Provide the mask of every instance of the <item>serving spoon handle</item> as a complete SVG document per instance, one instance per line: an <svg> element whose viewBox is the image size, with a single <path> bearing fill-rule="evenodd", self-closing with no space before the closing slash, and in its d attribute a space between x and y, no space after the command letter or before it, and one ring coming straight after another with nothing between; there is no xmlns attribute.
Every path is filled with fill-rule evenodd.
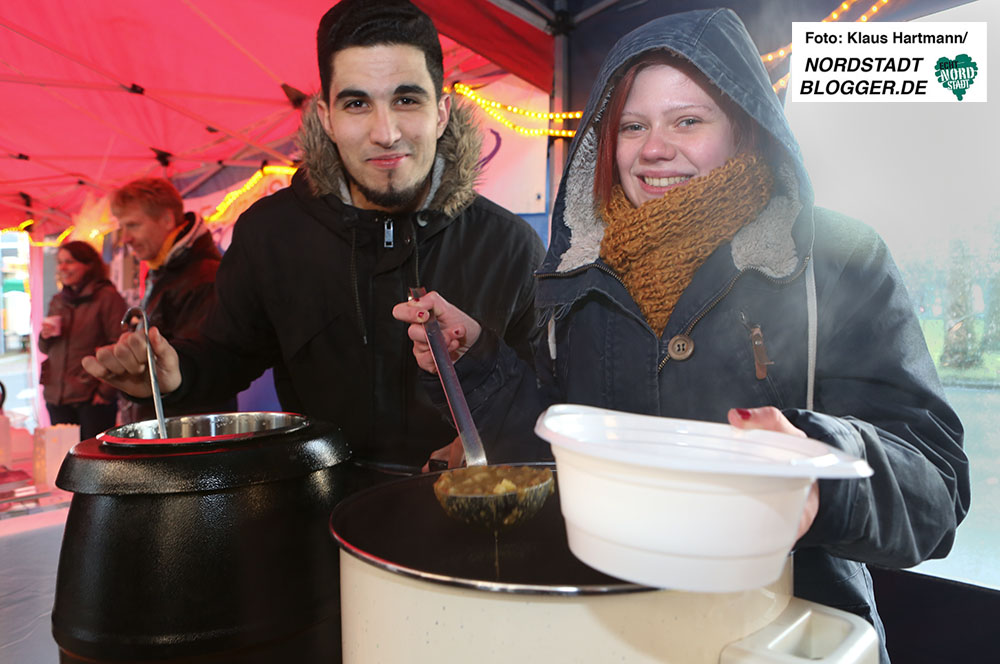
<svg viewBox="0 0 1000 664"><path fill-rule="evenodd" d="M127 310L121 322L122 325L131 327L132 319L138 318L136 328L141 327L146 340L146 350L147 366L150 376L152 395L158 427L159 437L164 440L167 436L162 401L158 381L154 354L148 336L148 321L144 310L140 307L133 307Z"/></svg>
<svg viewBox="0 0 1000 664"><path fill-rule="evenodd" d="M487 465L487 460L484 449L450 356L447 350L447 345L438 323L432 312L428 312L429 320L424 325L436 369L443 388L450 411L464 448L466 466ZM422 287L410 288L410 298L417 299L426 295L426 289Z"/></svg>

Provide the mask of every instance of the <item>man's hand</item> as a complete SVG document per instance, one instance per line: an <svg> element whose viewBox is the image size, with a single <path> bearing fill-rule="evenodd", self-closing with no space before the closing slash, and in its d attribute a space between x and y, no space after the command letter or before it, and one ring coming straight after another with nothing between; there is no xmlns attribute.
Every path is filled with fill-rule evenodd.
<svg viewBox="0 0 1000 664"><path fill-rule="evenodd" d="M152 391L146 365L146 338L141 332L124 332L115 344L98 348L94 356L83 357L82 367L93 376L134 397L140 398L151 397ZM167 394L177 389L181 381L178 356L174 348L165 340L156 327L149 329L149 336L156 362L158 383L162 394Z"/></svg>
<svg viewBox="0 0 1000 664"><path fill-rule="evenodd" d="M777 409L772 406L752 409L730 409L727 415L729 423L736 428L745 429L763 429L805 438L806 434L801 430L797 428ZM818 512L819 506L819 490L818 483L814 481L811 486L800 522L796 539L801 538L810 528Z"/></svg>
<svg viewBox="0 0 1000 664"><path fill-rule="evenodd" d="M413 352L419 366L426 371L437 374L423 324L429 320L431 311L437 320L447 344L453 362L458 360L478 339L481 333L481 327L478 322L447 301L434 290L421 297L397 304L393 309L393 315L396 319L409 324L408 336L414 343Z"/></svg>

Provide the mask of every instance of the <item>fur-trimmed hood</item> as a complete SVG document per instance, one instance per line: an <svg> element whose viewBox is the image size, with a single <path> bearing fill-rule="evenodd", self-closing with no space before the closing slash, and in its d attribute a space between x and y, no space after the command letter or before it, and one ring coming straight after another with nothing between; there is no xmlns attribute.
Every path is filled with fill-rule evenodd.
<svg viewBox="0 0 1000 664"><path fill-rule="evenodd" d="M593 189L597 156L598 127L609 97L630 62L645 51L670 50L690 61L746 112L771 139L777 154L769 157L775 176L775 190L771 201L758 218L739 231L731 243L733 261L738 269L755 268L777 279L794 273L811 247L811 230L802 237L795 237L792 230L801 214L811 212L812 190L798 147L756 48L736 14L726 8L672 14L653 21L626 35L612 48L601 69L572 144L557 198L549 251L541 271L545 273L564 273L597 261L605 226L595 205Z"/></svg>
<svg viewBox="0 0 1000 664"><path fill-rule="evenodd" d="M453 102L448 125L437 143L437 151L432 173L431 189L422 209L441 213L450 218L455 216L471 203L476 196L475 187L480 176L480 156L482 139L470 105ZM317 197L334 195L347 205L352 203L337 147L325 133L317 112L318 95L314 95L307 106L297 140L302 151L306 177L311 193Z"/></svg>

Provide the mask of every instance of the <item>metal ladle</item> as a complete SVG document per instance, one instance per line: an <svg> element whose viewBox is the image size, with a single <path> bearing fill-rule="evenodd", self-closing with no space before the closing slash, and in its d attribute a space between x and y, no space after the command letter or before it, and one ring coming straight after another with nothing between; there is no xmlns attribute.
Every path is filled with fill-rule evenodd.
<svg viewBox="0 0 1000 664"><path fill-rule="evenodd" d="M141 307L133 307L128 309L122 319L121 324L131 329L133 319L138 317L138 322L134 329L138 329L140 325L146 341L146 353L147 365L149 373L154 407L157 420L159 437L163 439L167 438L163 408L156 370L155 357L148 336L148 320L144 311Z"/></svg>
<svg viewBox="0 0 1000 664"><path fill-rule="evenodd" d="M553 480L550 473L545 481L531 486L497 494L480 493L465 495L446 494L434 491L445 512L454 518L467 523L483 526L494 531L520 523L537 513L553 490ZM463 446L467 466L488 466L487 458L448 350L446 341L438 323L432 312L428 312L429 320L424 324L434 363L446 397L450 411ZM425 287L410 288L410 299L418 299L426 294ZM456 469L443 472L461 474L464 469Z"/></svg>

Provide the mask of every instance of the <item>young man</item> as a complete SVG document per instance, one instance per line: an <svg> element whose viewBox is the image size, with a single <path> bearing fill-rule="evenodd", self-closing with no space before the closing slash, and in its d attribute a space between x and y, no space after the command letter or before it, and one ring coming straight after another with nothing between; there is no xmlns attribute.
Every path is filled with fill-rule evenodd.
<svg viewBox="0 0 1000 664"><path fill-rule="evenodd" d="M163 337L170 341L197 335L214 301L213 288L221 257L205 224L193 215L184 216L182 197L170 181L162 178L142 178L129 183L114 192L111 202L112 213L118 219L122 241L139 260L145 262L148 268L142 305L147 315L150 326L156 326ZM199 412L227 411L236 409L235 398L189 403L183 407L175 405L165 409L167 416ZM121 409L124 424L156 417L151 405L128 401Z"/></svg>
<svg viewBox="0 0 1000 664"><path fill-rule="evenodd" d="M429 18L407 1L343 0L323 16L316 36L322 95L305 113L300 136L305 162L289 187L254 204L237 223L217 279L218 303L203 328L203 340L178 345L179 359L154 331L150 336L158 357L161 389L171 393L164 402L211 399L231 395L272 366L282 408L340 424L356 459L386 469L416 470L456 437L454 428L440 416L418 384L418 369L412 358L406 326L392 318L391 309L416 285L438 290L528 358L540 332L535 324L533 272L545 254L540 240L527 223L475 193L481 139L468 111L442 95L443 63L438 35ZM84 362L90 372L133 394L148 395L143 341L133 334ZM492 446L486 441L491 462L545 455L540 449Z"/></svg>

